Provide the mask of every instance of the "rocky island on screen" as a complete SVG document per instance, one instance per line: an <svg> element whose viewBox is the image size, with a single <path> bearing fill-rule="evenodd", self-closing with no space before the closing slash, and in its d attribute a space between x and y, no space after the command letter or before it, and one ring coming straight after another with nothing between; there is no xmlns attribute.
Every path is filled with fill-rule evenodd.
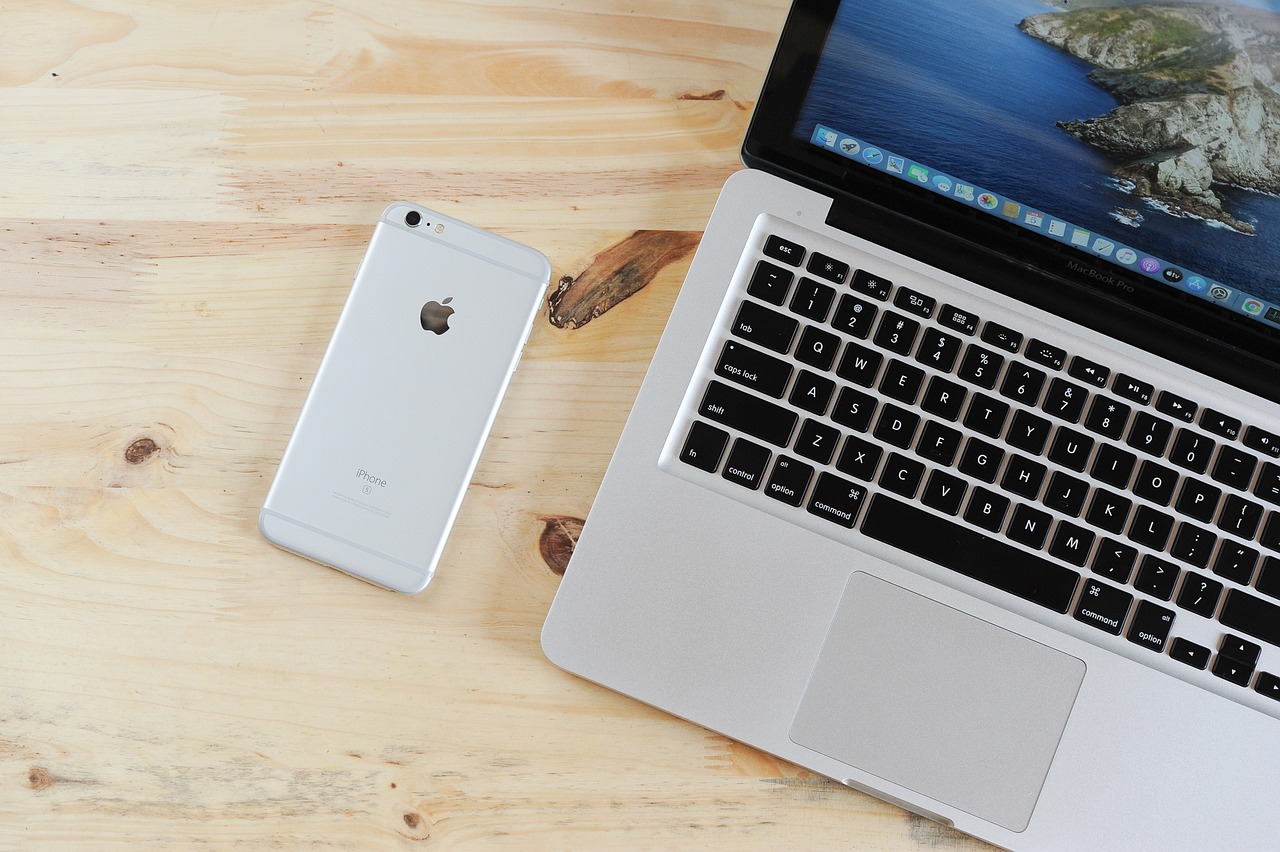
<svg viewBox="0 0 1280 852"><path fill-rule="evenodd" d="M1078 1L1069 10L1031 16L1020 22L1019 29L1094 66L1088 79L1114 96L1120 105L1100 116L1064 117L1057 126L1121 163L1112 173L1129 191L1174 215L1200 218L1244 234L1255 234L1255 223L1237 217L1214 187L1215 183L1280 195L1280 14L1258 8L1201 4L1099 4L1081 8ZM1118 210L1116 219L1141 221L1137 210Z"/></svg>

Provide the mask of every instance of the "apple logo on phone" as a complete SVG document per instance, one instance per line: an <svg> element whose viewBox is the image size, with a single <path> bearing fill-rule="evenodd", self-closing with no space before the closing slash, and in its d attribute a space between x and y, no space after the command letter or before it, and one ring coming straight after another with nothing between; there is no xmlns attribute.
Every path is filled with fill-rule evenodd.
<svg viewBox="0 0 1280 852"><path fill-rule="evenodd" d="M452 300L451 296L445 298L442 303L433 300L428 302L423 306L420 316L422 328L438 335L442 334L450 330L449 317L455 313L455 309L448 305Z"/></svg>

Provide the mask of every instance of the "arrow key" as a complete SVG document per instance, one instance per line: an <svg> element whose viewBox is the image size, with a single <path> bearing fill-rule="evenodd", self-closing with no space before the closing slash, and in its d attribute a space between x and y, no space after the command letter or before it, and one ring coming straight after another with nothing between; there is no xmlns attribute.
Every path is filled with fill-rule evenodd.
<svg viewBox="0 0 1280 852"><path fill-rule="evenodd" d="M1255 691L1261 694L1276 700L1280 700L1280 677L1266 672L1260 672L1255 685Z"/></svg>
<svg viewBox="0 0 1280 852"><path fill-rule="evenodd" d="M1261 653L1261 646L1257 644L1229 633L1222 638L1219 651L1220 656L1234 660L1252 669L1256 665Z"/></svg>
<svg viewBox="0 0 1280 852"><path fill-rule="evenodd" d="M1212 669L1213 674L1218 677L1241 686L1248 686L1254 670L1252 666L1248 666L1219 654L1214 663Z"/></svg>

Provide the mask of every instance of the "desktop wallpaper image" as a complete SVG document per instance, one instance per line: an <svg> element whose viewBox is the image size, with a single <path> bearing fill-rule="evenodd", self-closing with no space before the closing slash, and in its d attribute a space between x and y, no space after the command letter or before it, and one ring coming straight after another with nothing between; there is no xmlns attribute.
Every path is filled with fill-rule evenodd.
<svg viewBox="0 0 1280 852"><path fill-rule="evenodd" d="M804 136L815 123L835 127L903 155L1269 301L1280 304L1280 14L1273 3L1119 2L1111 0L863 0L842 5L796 129Z"/></svg>

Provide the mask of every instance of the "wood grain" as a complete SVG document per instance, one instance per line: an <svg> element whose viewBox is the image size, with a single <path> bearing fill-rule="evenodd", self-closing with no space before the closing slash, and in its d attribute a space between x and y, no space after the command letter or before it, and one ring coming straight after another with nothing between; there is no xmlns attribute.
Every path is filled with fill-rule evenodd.
<svg viewBox="0 0 1280 852"><path fill-rule="evenodd" d="M555 670L539 652L539 628L612 451L721 182L738 167L737 149L787 8L783 0L624 3L619 0L403 0L327 2L21 0L0 4L0 628L0 850L561 848L977 848L974 842L790 765ZM415 598L391 595L267 546L254 519L379 211L393 198L411 198L540 248L552 259L556 278L580 278L596 259L609 309L557 328L550 308L534 330L431 590ZM641 230L665 246L625 288L607 289L636 254L625 238Z"/></svg>

